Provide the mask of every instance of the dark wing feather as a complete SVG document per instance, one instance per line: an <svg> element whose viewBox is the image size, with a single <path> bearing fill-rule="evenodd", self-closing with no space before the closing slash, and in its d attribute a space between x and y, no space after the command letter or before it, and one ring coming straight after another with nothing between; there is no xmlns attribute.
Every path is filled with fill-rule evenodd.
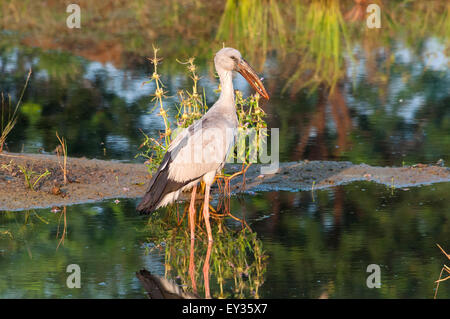
<svg viewBox="0 0 450 319"><path fill-rule="evenodd" d="M191 179L183 182L173 180L169 178L169 173L170 165L176 157L181 149L187 144L189 138L192 134L194 125L199 123L196 122L179 134L172 142L159 167L150 180L147 192L137 207L137 211L144 213L150 213L157 209L158 205L164 196L183 187L195 179ZM205 123L204 119L202 119Z"/></svg>
<svg viewBox="0 0 450 319"><path fill-rule="evenodd" d="M162 163L155 174L151 178L148 189L142 200L137 207L137 210L142 213L150 213L155 210L160 202L164 197L166 195L181 188L189 183L191 181L181 182L175 181L169 178L169 169L171 161L171 152L167 152L164 157Z"/></svg>

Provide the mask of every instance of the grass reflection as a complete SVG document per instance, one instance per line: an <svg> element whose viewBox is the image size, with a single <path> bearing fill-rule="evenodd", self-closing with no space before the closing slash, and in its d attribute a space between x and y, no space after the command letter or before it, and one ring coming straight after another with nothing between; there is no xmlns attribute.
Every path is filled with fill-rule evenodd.
<svg viewBox="0 0 450 319"><path fill-rule="evenodd" d="M257 234L246 227L241 229L236 229L227 224L227 221L223 218L213 225L214 243L208 243L205 231L201 231L196 240L191 241L186 220L180 223L180 219L175 210L171 210L163 219L158 216L150 218L147 227L149 239L155 245L149 250L160 250L165 255L165 277L175 280L188 291L206 298L260 298L259 290L264 281L267 257L263 249L261 241L257 238Z"/></svg>
<svg viewBox="0 0 450 319"><path fill-rule="evenodd" d="M265 61L267 51L275 45L281 53L285 52L287 46L288 34L287 36L288 29L283 18L281 11L283 3L275 0L246 0L242 1L232 0L227 0L225 6L216 35L216 40L223 40L228 45L233 45L249 55L251 61L255 61L261 67Z"/></svg>
<svg viewBox="0 0 450 319"><path fill-rule="evenodd" d="M327 0L294 1L256 0L199 3L195 1L170 1L165 5L151 1L126 4L111 0L100 4L79 3L87 8L83 23L89 35L53 29L54 21L64 9L60 4L38 5L30 2L30 11L17 1L11 5L1 0L0 23L8 30L0 39L0 70L5 76L0 79L1 90L12 94L22 86L27 66L33 66L33 76L24 98L16 128L10 135L8 150L15 151L34 151L42 148L47 151L55 148L54 132L58 131L68 139L74 156L131 159L141 142L140 128L149 136L157 136L160 126L146 113L149 108L145 89L153 90L150 85L138 88L132 85L133 76L143 82L147 73L144 57L152 55L149 43L155 42L164 50L164 59L160 70L167 89L176 98L175 93L190 86L182 74L185 65L176 62L176 58L186 59L190 56L196 56L199 91L205 87L206 104L210 105L216 98L211 57L223 44L239 48L246 58L264 68L265 83L271 94L271 101L263 106L268 115L268 127L280 127L281 160L316 159L341 159L378 165L399 165L403 163L430 162L448 159L448 99L449 5L444 1L379 1L382 12L382 29L369 29L366 25L366 2ZM100 24L93 18L101 12L110 19ZM30 34L39 41L38 47L32 46ZM28 21L34 28L30 30L18 21ZM114 50L104 42L112 43L122 50ZM91 60L109 63L103 67ZM29 12L38 13L28 20ZM176 112L169 117L176 120Z"/></svg>
<svg viewBox="0 0 450 319"><path fill-rule="evenodd" d="M259 61L260 68L273 52L283 60L287 53L293 61L283 68L289 80L286 85L297 92L298 86L314 88L323 83L332 87L345 76L343 69L345 55L352 56L349 50L353 45L371 41L374 45L368 47L364 45L365 52L389 45L399 35L405 38L407 45L415 50L419 49L426 37L434 36L444 41L448 52L449 42L449 20L450 5L445 1L375 1L381 8L381 29L368 29L365 22L367 1L309 0L245 0L209 1L204 3L194 0L171 0L163 3L156 1L135 1L127 3L116 0L110 0L99 3L91 3L85 0L78 3L83 9L83 32L72 32L61 22L66 18L64 3L49 2L44 6L37 3L25 3L0 0L0 24L3 29L25 35L21 42L29 46L39 46L51 50L62 49L101 63L111 62L120 68L143 56L149 56L148 43L158 41L169 57L178 57L181 50L187 56L196 56L203 62L224 43L238 48L253 61ZM43 57L42 63L48 67L52 75L58 77L75 77L80 68L75 67L78 62L63 54L58 54L59 63L55 64Z"/></svg>
<svg viewBox="0 0 450 319"><path fill-rule="evenodd" d="M134 275L135 270L143 266L143 249L139 244L146 238L143 234L145 221L134 213L135 202L122 200L120 204L109 201L99 204L67 206L65 214L63 208L59 211L47 209L17 212L0 212L0 270L0 298L143 298L143 290ZM78 264L81 269L81 289L69 289L66 284L67 276L66 267L71 264ZM155 264L159 261L149 258Z"/></svg>
<svg viewBox="0 0 450 319"><path fill-rule="evenodd" d="M284 91L291 86L294 94L306 86L313 91L321 84L331 88L331 92L339 80L343 77L345 68L343 68L344 54L349 52L349 33L337 0L322 0L320 1L313 1L308 8L305 8L306 14L296 19L303 19L301 32L296 33L295 37L296 39L295 45L300 51L301 58L295 68L294 74L290 75L284 87ZM296 25L299 26L300 22Z"/></svg>
<svg viewBox="0 0 450 319"><path fill-rule="evenodd" d="M441 270L439 278L436 282L436 289L434 298L436 299L438 292L440 282L446 281L446 280L450 279L450 275L446 275L449 274L450 274L450 267L444 264L444 265ZM438 247L447 258L449 261L450 259L450 254L447 254L445 250L439 245L437 244ZM444 278L443 276L444 274Z"/></svg>

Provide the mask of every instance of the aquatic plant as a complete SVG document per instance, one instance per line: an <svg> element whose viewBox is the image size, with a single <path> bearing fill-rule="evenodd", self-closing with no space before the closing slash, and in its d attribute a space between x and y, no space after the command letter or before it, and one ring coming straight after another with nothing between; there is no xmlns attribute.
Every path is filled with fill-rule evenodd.
<svg viewBox="0 0 450 319"><path fill-rule="evenodd" d="M11 99L9 96L8 101L5 101L4 93L1 93L1 106L0 139L0 153L2 152L6 141L7 137L14 127L16 125L18 117L18 113L17 113L29 81L32 71L30 69L18 100L13 110L11 107Z"/></svg>
<svg viewBox="0 0 450 319"><path fill-rule="evenodd" d="M205 296L210 296L216 298L259 298L259 289L264 282L264 277L267 265L267 256L256 233L246 228L236 230L226 226L223 217L213 229L215 241L213 246L207 240L205 231L199 234L199 240L191 241L189 232L183 224L187 222L178 216L176 209L172 209L163 219L153 216L149 218L147 226L148 240L154 245L151 250L164 252L165 264L165 277L178 280L184 289L197 294L200 290L205 290ZM199 276L203 273L203 279Z"/></svg>
<svg viewBox="0 0 450 319"><path fill-rule="evenodd" d="M148 159L146 162L148 169L150 173L158 167L171 141L171 130L168 115L164 107L163 98L165 98L167 92L164 91L164 85L161 80L161 76L158 72L158 65L161 59L157 55L159 49L153 46L153 51L154 55L153 58L147 58L152 63L154 70L150 79L142 84L155 83L156 88L152 100L155 104L154 108L149 112L152 113L155 108L159 106L159 114L157 114L163 118L165 129L163 133L160 133L160 137L157 139L149 137L144 133L142 132L145 138L139 149L144 148L142 152L137 154L136 156L142 156Z"/></svg>
<svg viewBox="0 0 450 319"><path fill-rule="evenodd" d="M61 235L61 237L56 248L57 251L59 247L62 243L64 246L64 242L67 234L67 221L66 210L66 206L64 206L62 211L60 212L60 216L59 216L57 229L56 238L60 237L59 236L60 230L60 226L61 218L63 218L63 229Z"/></svg>
<svg viewBox="0 0 450 319"><path fill-rule="evenodd" d="M181 90L177 92L179 100L178 114L176 115L177 123L177 128L186 128L190 125L196 120L201 118L203 114L207 111L208 107L206 103L205 91L203 90L202 94L199 93L198 82L201 79L197 73L197 69L194 58L190 58L188 61L184 62L176 60L181 64L185 65L189 73L189 76L192 81L192 91L190 92L187 90Z"/></svg>
<svg viewBox="0 0 450 319"><path fill-rule="evenodd" d="M436 287L435 292L434 299L436 299L439 287L440 282L446 281L446 280L450 279L450 272L450 267L444 264L444 265L441 270L439 278L436 282ZM443 248L438 244L437 245L438 247L445 256L450 260L450 254L447 254ZM444 272L448 274L449 274L447 277L443 278L442 277L444 273Z"/></svg>
<svg viewBox="0 0 450 319"><path fill-rule="evenodd" d="M67 145L66 141L64 137L60 138L58 134L58 132L56 132L56 136L60 144L56 149L57 156L59 164L63 173L63 180L64 184L67 184ZM63 157L62 162L61 161L61 156Z"/></svg>
<svg viewBox="0 0 450 319"><path fill-rule="evenodd" d="M9 230L3 230L5 231L0 231L0 235L2 236L9 237L11 239L13 239L14 238L12 234Z"/></svg>
<svg viewBox="0 0 450 319"><path fill-rule="evenodd" d="M20 165L18 165L18 167L24 176L25 180L25 184L32 190L35 191L35 188L41 179L51 175L51 172L46 169L45 172L41 173L42 174L37 173L32 170ZM33 182L32 180L33 176L37 176L35 180Z"/></svg>

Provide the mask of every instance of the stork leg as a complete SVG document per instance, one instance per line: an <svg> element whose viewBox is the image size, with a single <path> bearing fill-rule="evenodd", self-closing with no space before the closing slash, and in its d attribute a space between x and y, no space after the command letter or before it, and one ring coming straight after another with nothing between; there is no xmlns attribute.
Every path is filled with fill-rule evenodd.
<svg viewBox="0 0 450 319"><path fill-rule="evenodd" d="M203 214L207 231L208 239L209 243L213 241L210 223L209 218L209 203L210 189L210 185L206 184L205 189L205 196L204 201Z"/></svg>
<svg viewBox="0 0 450 319"><path fill-rule="evenodd" d="M205 298L207 299L211 299L210 289L209 282L209 276L210 262L210 258L212 246L212 242L210 241L209 240L207 251L203 268L204 281L205 293Z"/></svg>
<svg viewBox="0 0 450 319"><path fill-rule="evenodd" d="M195 265L194 256L195 240L191 240L190 250L189 269L189 273L191 280L192 288L194 293L197 294L197 288L195 278Z"/></svg>
<svg viewBox="0 0 450 319"><path fill-rule="evenodd" d="M191 237L191 241L195 239L195 199L197 187L197 183L195 186L194 184L192 191L190 204L189 209L189 221Z"/></svg>

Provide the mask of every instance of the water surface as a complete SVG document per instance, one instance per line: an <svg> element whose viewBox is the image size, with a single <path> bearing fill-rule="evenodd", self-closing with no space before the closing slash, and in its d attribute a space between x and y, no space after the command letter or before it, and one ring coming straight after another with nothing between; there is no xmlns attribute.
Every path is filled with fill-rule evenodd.
<svg viewBox="0 0 450 319"><path fill-rule="evenodd" d="M237 248L242 241L248 246L242 258L254 273L255 244L261 245L265 257L258 286L258 298L432 298L436 281L445 260L435 243L445 244L450 236L450 224L447 200L449 185L445 183L417 188L392 190L388 187L366 183L353 183L349 185L313 192L270 192L254 196L244 195L232 200L231 210L236 217L244 217L257 236L253 241L250 234L239 236L241 225L232 219L226 220L231 240L215 241L211 255L210 284L212 297L256 297L248 278L243 274L242 292L237 292L232 273L234 268L230 265L221 270L216 267L216 259L229 251L230 260L242 252ZM0 212L0 269L0 298L145 298L145 293L134 273L144 267L156 275L168 277L192 290L191 281L187 272L190 246L183 234L186 228L173 227L171 235L178 232L180 236L175 243L159 231L154 220L148 225L148 217L135 215L135 200L123 200L117 204L112 201L67 207L66 216L67 235L60 244L65 217L46 209L23 212ZM195 250L196 278L198 293L204 297L202 268L206 253L206 243L198 238ZM66 266L77 263L81 269L81 289L68 289ZM381 288L367 288L366 281L369 275L366 271L369 264L378 264L381 270ZM450 298L450 287L443 282L438 292L438 298ZM222 293L219 283L220 276L224 279ZM169 246L177 249L170 254ZM214 237L219 238L215 228Z"/></svg>
<svg viewBox="0 0 450 319"><path fill-rule="evenodd" d="M267 114L268 128L280 128L280 160L333 160L384 166L398 166L450 160L450 90L448 18L450 8L445 1L390 1L383 4L382 29L368 30L362 15L366 10L354 1L264 1L264 6L244 6L250 2L229 0L225 3L212 1L201 5L196 1L181 7L176 0L162 7L156 2L147 7L133 2L117 6L108 2L104 7L94 2L84 9L82 32L68 31L63 23L65 11L61 4L9 3L0 14L0 91L10 95L13 106L19 97L29 68L33 70L19 113L17 125L7 138L7 149L14 152L52 152L58 144L55 133L67 138L69 156L144 162L135 157L143 140L142 132L155 137L164 128L162 119L152 109L153 84L142 85L154 71L146 58L152 55L152 43L159 45L163 59L159 70L167 91L166 105L173 120L176 113L177 90L190 88L192 83L186 72L186 66L177 62L195 56L200 78L199 85L210 107L218 96L212 61L213 55L224 44L238 48L263 78L271 99L262 105ZM225 221L211 252L210 291L214 297L310 298L433 298L435 281L446 260L435 244L450 250L448 183L405 189L395 189L368 183L351 184L314 192L269 192L233 197L230 212L246 220L253 232L242 232L240 224L232 219ZM134 273L144 267L159 276L166 276L193 290L188 270L191 249L186 236L186 228L176 228L164 210L152 220L135 212L136 200L122 200L117 204L112 201L70 206L65 211L67 231L63 243L64 213L47 209L22 212L0 212L0 298L145 298L144 292ZM201 268L206 256L207 246L200 238L195 247L195 281L199 295L205 296ZM79 264L82 271L82 289L69 289L66 285L68 264ZM381 270L381 289L369 289L366 284L368 264L378 264ZM246 95L253 92L238 74L233 82ZM450 298L450 285L445 282L440 286L438 298Z"/></svg>

